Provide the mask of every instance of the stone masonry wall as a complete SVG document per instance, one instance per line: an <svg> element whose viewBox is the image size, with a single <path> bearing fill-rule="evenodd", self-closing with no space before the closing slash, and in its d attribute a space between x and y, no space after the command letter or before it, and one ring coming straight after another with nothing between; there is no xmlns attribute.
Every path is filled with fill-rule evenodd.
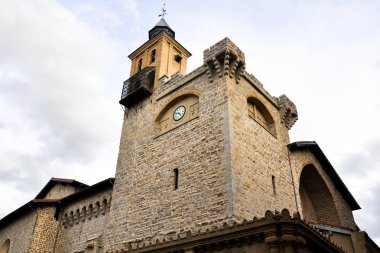
<svg viewBox="0 0 380 253"><path fill-rule="evenodd" d="M356 231L354 218L352 212L350 208L340 193L336 188L333 181L329 177L323 169L319 162L311 152L307 151L296 151L291 153L291 158L294 175L295 179L298 202L300 203L299 190L299 185L301 174L303 169L306 165L311 164L315 167L327 186L332 195L340 220L342 226L349 228ZM302 213L302 206L300 205L301 215Z"/></svg>
<svg viewBox="0 0 380 253"><path fill-rule="evenodd" d="M208 68L207 73L210 82L220 79L226 80L227 86L229 125L230 146L231 150L233 213L238 219L250 219L268 210L280 210L286 208L294 212L295 208L294 194L288 157L287 146L289 142L288 130L298 118L295 105L284 95L278 99L272 96L264 89L262 84L252 75L245 72L245 59L244 54L230 39L226 38L204 51L204 63ZM263 127L262 123L250 116L248 110L248 100L258 101L260 107L268 122L267 128Z"/></svg>
<svg viewBox="0 0 380 253"><path fill-rule="evenodd" d="M69 185L65 185L58 183L59 184L55 184L46 195L44 198L45 199L60 199L72 194L76 191L75 187Z"/></svg>
<svg viewBox="0 0 380 253"><path fill-rule="evenodd" d="M228 118L226 84L223 79L210 83L206 74L194 75L194 79L184 82L178 82L178 85L171 84L172 90L163 89L166 95L158 97L156 92L149 98L125 112L114 190L112 198L113 202L107 232L107 251L124 249L123 241L140 240L144 238L146 242L163 238L168 235L177 233L182 230L195 230L217 220L221 220L232 214L231 177L230 170ZM199 94L199 117L188 122L157 137L154 133L154 121L166 104L184 94L189 93ZM174 191L174 168L179 170L179 188Z"/></svg>
<svg viewBox="0 0 380 253"><path fill-rule="evenodd" d="M10 239L10 246L9 253L24 253L28 252L28 248L31 240L35 222L36 218L36 213L31 210L30 212L24 215L13 222L5 226L0 228L0 246L8 239Z"/></svg>
<svg viewBox="0 0 380 253"><path fill-rule="evenodd" d="M104 229L105 229L107 222L109 213L112 189L108 189L100 192L96 192L84 198L70 204L61 210L59 218L60 226L55 249L55 253L61 253L84 252L86 248L89 249L94 249L94 252L102 252L103 246Z"/></svg>
<svg viewBox="0 0 380 253"><path fill-rule="evenodd" d="M296 210L287 150L287 145L289 142L288 130L281 122L279 110L272 97L266 92L260 92L263 88L258 86L249 79L243 78L237 85L234 79L230 79L229 83L230 105L231 110L232 126L232 160L234 187L234 203L235 213L239 218L251 219L255 216L258 216L267 210L280 210L287 208L292 212ZM248 115L247 98L252 96L262 102L274 120L274 124L275 134L269 131ZM273 182L276 186L273 190Z"/></svg>
<svg viewBox="0 0 380 253"><path fill-rule="evenodd" d="M49 253L53 252L53 249L57 234L58 222L54 217L55 212L56 208L54 207L42 207L37 209L37 219L36 221L32 239L27 253Z"/></svg>

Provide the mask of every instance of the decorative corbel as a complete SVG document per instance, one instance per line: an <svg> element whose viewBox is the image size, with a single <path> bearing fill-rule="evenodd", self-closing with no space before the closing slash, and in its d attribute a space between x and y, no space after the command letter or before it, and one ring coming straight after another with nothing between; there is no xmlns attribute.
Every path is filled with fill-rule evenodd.
<svg viewBox="0 0 380 253"><path fill-rule="evenodd" d="M218 77L222 77L222 74L220 64L216 57L215 56L212 58L214 66L216 70L216 72L218 75Z"/></svg>
<svg viewBox="0 0 380 253"><path fill-rule="evenodd" d="M229 72L230 56L230 54L228 50L225 52L224 63L224 75L227 76Z"/></svg>
<svg viewBox="0 0 380 253"><path fill-rule="evenodd" d="M234 77L236 71L239 64L239 60L237 59L235 59L232 64L232 68L230 72L230 76L228 77L233 78L233 75Z"/></svg>
<svg viewBox="0 0 380 253"><path fill-rule="evenodd" d="M242 64L240 68L239 67L236 73L236 84L240 84L239 83L241 79L241 75L242 76L245 70L245 63L243 62L240 63Z"/></svg>
<svg viewBox="0 0 380 253"><path fill-rule="evenodd" d="M209 82L213 82L212 74L211 71L211 67L206 63L205 62L204 66L207 70L206 69L206 74Z"/></svg>

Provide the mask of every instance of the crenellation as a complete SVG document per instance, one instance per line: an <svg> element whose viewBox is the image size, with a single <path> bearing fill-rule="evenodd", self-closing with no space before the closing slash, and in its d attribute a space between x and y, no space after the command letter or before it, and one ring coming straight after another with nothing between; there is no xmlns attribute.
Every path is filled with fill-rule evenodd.
<svg viewBox="0 0 380 253"><path fill-rule="evenodd" d="M218 56L226 52L229 52L237 58L245 62L245 57L243 52L227 37L226 37L209 48L205 50L204 49L203 55L204 63L208 62L211 59L216 56Z"/></svg>
<svg viewBox="0 0 380 253"><path fill-rule="evenodd" d="M245 58L244 53L228 38L226 38L212 46L204 51L204 65L207 69L207 74L209 82L213 82L213 76L217 76L218 78L222 78L222 76L227 76L231 78L235 77L235 80L237 84L240 82L242 74L244 73L245 67Z"/></svg>
<svg viewBox="0 0 380 253"><path fill-rule="evenodd" d="M298 114L296 106L286 95L281 95L278 100L278 104L280 108L281 119L281 123L283 123L289 131L294 124L298 119Z"/></svg>

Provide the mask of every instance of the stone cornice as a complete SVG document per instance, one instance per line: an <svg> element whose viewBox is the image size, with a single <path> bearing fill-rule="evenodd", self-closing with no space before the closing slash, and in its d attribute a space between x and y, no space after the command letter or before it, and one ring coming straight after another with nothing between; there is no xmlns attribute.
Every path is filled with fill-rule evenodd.
<svg viewBox="0 0 380 253"><path fill-rule="evenodd" d="M237 245L250 244L255 241L260 242L264 242L268 244L287 243L304 247L307 241L313 242L314 246L332 252L344 252L341 248L328 239L329 238L301 220L300 216L297 212L291 216L288 210L284 209L281 213L276 211L275 212L267 211L264 217L259 219L255 217L251 220L239 220L233 217L225 220L212 222L205 224L201 227L192 229L186 228L179 231L167 234L142 238L131 241L124 242L122 246L117 249L107 250L106 253L127 252L145 253L162 252L183 252L184 249L192 249L196 252L204 252L210 250L229 248L233 247Z"/></svg>

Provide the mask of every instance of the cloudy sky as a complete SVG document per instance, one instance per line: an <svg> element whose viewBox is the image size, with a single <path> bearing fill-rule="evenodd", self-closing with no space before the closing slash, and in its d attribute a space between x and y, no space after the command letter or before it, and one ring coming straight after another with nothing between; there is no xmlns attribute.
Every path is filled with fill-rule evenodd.
<svg viewBox="0 0 380 253"><path fill-rule="evenodd" d="M147 40L147 32L157 23L162 1L144 0L19 0L0 0L0 218L32 199L51 177L73 178L89 184L114 176L123 112L118 103L123 81L128 78L130 63L127 55ZM290 132L291 140L316 140L363 209L354 213L358 225L380 244L380 231L379 225L380 202L377 194L380 189L380 1L376 0L251 0L229 1L225 0L203 1L198 0L184 1L166 0L168 15L166 20L176 32L176 39L193 54L188 63L188 72L201 65L203 50L225 37L229 37L245 52L247 71L253 73L272 95L278 96L284 93L296 103L300 118Z"/></svg>

